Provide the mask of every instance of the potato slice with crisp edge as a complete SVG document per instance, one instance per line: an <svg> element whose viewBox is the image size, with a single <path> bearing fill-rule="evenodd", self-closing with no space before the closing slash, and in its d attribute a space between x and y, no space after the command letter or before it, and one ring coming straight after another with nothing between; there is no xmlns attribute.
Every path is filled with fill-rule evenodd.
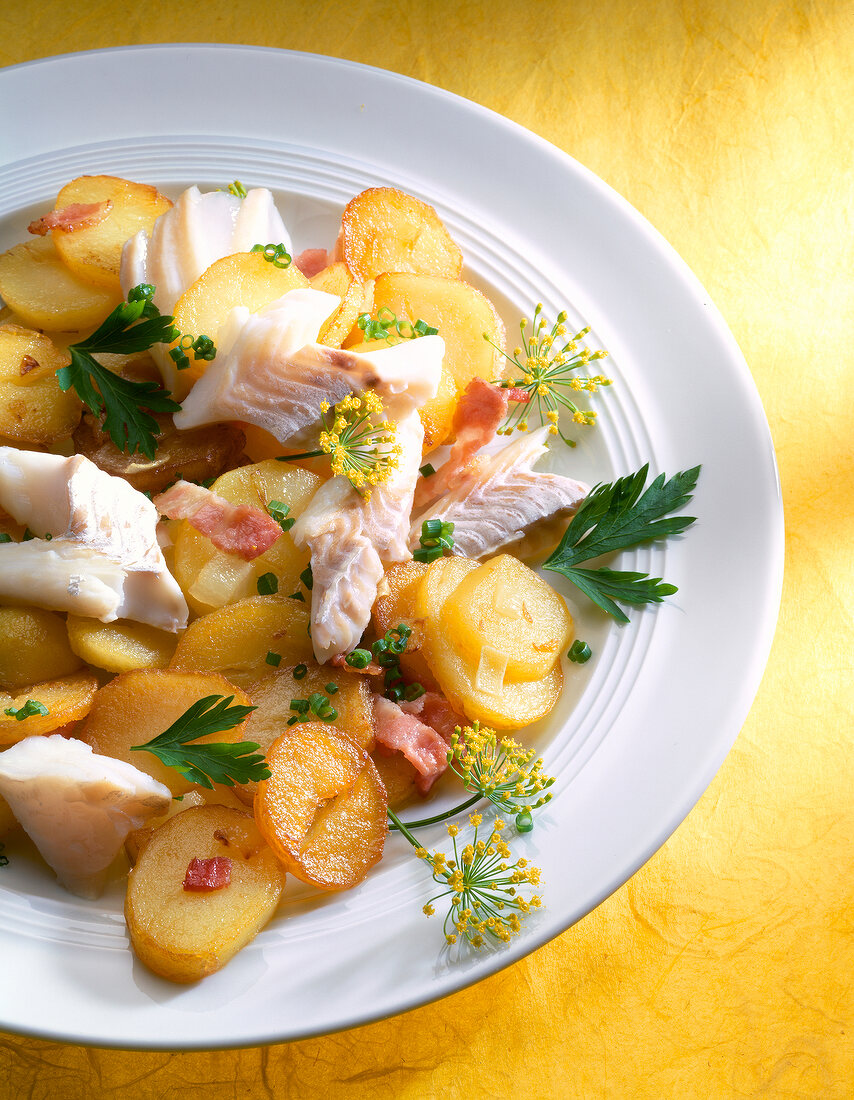
<svg viewBox="0 0 854 1100"><path fill-rule="evenodd" d="M56 371L70 362L68 354L56 347L45 334L10 324L0 326L0 434L17 442L41 445L50 445L69 437L79 422L83 409L82 403L73 391L62 392L56 377Z"/></svg>
<svg viewBox="0 0 854 1100"><path fill-rule="evenodd" d="M59 193L54 210L59 211L74 204L111 203L106 215L94 224L71 230L53 229L51 235L62 262L80 278L121 296L119 273L123 245L141 229L150 234L157 218L172 207L172 202L152 186L106 175L78 177L65 185Z"/></svg>
<svg viewBox="0 0 854 1100"><path fill-rule="evenodd" d="M325 890L347 889L357 885L382 856L387 827L387 795L371 758L349 738L325 723L305 723L293 727L274 742L266 757L272 777L260 783L253 807L258 827L286 869L302 880Z"/></svg>
<svg viewBox="0 0 854 1100"><path fill-rule="evenodd" d="M393 188L378 187L367 189L351 199L343 213L339 240L341 257L358 280L373 278L385 272L420 272L457 278L462 270L462 253L445 228L433 207L412 196Z"/></svg>
<svg viewBox="0 0 854 1100"><path fill-rule="evenodd" d="M140 853L156 830L177 814L198 806L224 806L246 814L246 805L237 797L236 788L228 788L214 783L214 789L210 790L202 787L194 787L179 799L173 799L167 812L162 817L152 818L143 826L130 832L125 839L125 851L131 864L136 862Z"/></svg>
<svg viewBox="0 0 854 1100"><path fill-rule="evenodd" d="M204 805L177 814L152 834L130 872L124 912L133 949L144 964L161 976L175 982L190 983L220 969L265 926L274 913L284 888L285 874L249 814L222 806ZM220 888L202 892L185 890L183 886L190 861L217 857L230 859L230 883Z"/></svg>
<svg viewBox="0 0 854 1100"><path fill-rule="evenodd" d="M98 691L86 720L77 735L97 753L127 762L166 785L176 796L185 794L195 785L174 768L163 764L158 757L148 751L132 750L132 746L145 744L167 730L186 710L200 699L214 695L233 698L233 706L251 706L251 701L242 690L217 673L168 669L137 669L118 675ZM245 721L232 728L205 735L193 744L236 742L242 739Z"/></svg>
<svg viewBox="0 0 854 1100"><path fill-rule="evenodd" d="M427 572L428 566L423 563L410 561L390 566L380 584L372 612L373 627L378 637L383 637L387 631L401 624L408 626L412 632L407 641L406 650L400 657L400 666L407 683L420 683L427 689L436 689L438 685L423 654L423 624L416 614L415 601L420 584Z"/></svg>
<svg viewBox="0 0 854 1100"><path fill-rule="evenodd" d="M7 692L0 692L0 746L12 745L30 736L59 732L64 733L65 727L83 718L89 713L99 687L98 680L87 668L62 678L35 683L14 695ZM48 709L48 715L32 714L20 721L13 715L6 714L7 710L20 710L29 700L37 701Z"/></svg>
<svg viewBox="0 0 854 1100"><path fill-rule="evenodd" d="M69 614L67 620L67 636L73 653L89 664L109 672L120 673L142 668L164 668L168 665L178 641L177 635L148 625L128 620L118 620L108 623L103 623L96 619L82 617Z"/></svg>
<svg viewBox="0 0 854 1100"><path fill-rule="evenodd" d="M63 264L51 237L40 237L20 244L0 255L0 295L26 325L51 332L61 330L74 333L98 326L122 300L121 293L85 282Z"/></svg>
<svg viewBox="0 0 854 1100"><path fill-rule="evenodd" d="M219 609L192 622L180 639L171 660L171 668L178 669L221 672L232 682L247 687L263 676L275 672L267 660L268 653L275 652L284 664L293 665L312 659L313 653L309 632L309 612L306 604L280 595L264 595L250 597Z"/></svg>
<svg viewBox="0 0 854 1100"><path fill-rule="evenodd" d="M81 668L83 661L70 647L64 616L52 611L29 607L4 607L0 608L0 688L9 691L16 691L37 681L55 680L69 675Z"/></svg>

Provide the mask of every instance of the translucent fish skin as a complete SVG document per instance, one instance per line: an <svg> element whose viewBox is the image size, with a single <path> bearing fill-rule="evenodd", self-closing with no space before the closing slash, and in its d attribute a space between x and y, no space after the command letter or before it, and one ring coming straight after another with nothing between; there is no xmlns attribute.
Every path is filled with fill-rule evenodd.
<svg viewBox="0 0 854 1100"><path fill-rule="evenodd" d="M150 817L167 812L171 803L170 789L127 763L93 753L91 747L81 741L56 735L25 738L0 756L0 792L63 886L78 896L93 899L101 895L108 870L131 830L141 827Z"/></svg>
<svg viewBox="0 0 854 1100"><path fill-rule="evenodd" d="M168 571L157 538L158 513L150 501L121 478L107 475L81 454L68 457L0 447L0 506L39 537L24 542L0 544L0 598L97 618L106 623L122 617L176 632L186 626L189 611L179 587Z"/></svg>
<svg viewBox="0 0 854 1100"><path fill-rule="evenodd" d="M494 454L475 458L458 486L417 516L410 529L409 546L414 549L419 545L423 521L435 518L454 523L454 553L472 559L479 559L520 538L536 521L560 514L571 517L589 492L589 487L583 483L556 474L532 470L533 465L547 450L548 428L542 428L535 432L519 436L511 443Z"/></svg>
<svg viewBox="0 0 854 1100"><path fill-rule="evenodd" d="M271 191L264 188L252 189L243 200L225 190L203 194L194 185L184 191L172 208L157 218L150 238L142 230L127 242L123 253L120 276L123 293L139 283L148 283L156 286L154 301L163 314L172 314L178 298L215 260L240 252L247 252L257 243L282 243L290 253L292 246L288 232L276 208Z"/></svg>

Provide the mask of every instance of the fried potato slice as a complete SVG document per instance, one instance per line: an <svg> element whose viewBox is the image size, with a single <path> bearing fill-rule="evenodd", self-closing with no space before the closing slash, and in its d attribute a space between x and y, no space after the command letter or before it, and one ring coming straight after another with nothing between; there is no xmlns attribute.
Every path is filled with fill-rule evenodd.
<svg viewBox="0 0 854 1100"><path fill-rule="evenodd" d="M372 305L372 295L370 283L365 284L352 279L343 296L341 304L320 328L317 343L339 349L356 325L359 316L364 312L370 312Z"/></svg>
<svg viewBox="0 0 854 1100"><path fill-rule="evenodd" d="M284 886L285 874L249 815L223 806L204 805L177 814L154 832L129 874L125 915L133 949L144 964L161 976L175 982L190 983L220 969L265 926L274 913ZM224 857L230 860L230 884L204 893L182 888L190 860Z"/></svg>
<svg viewBox="0 0 854 1100"><path fill-rule="evenodd" d="M339 241L342 258L357 279L366 280L388 272L417 272L457 278L462 270L462 254L432 207L418 199L394 188L378 187L368 189L355 196L344 210Z"/></svg>
<svg viewBox="0 0 854 1100"><path fill-rule="evenodd" d="M127 240L141 230L150 233L157 218L171 208L172 202L152 186L106 175L80 176L64 186L57 197L55 210L60 211L73 204L111 203L106 215L94 224L71 230L53 229L51 235L62 262L78 277L121 296L119 276L122 249Z"/></svg>
<svg viewBox="0 0 854 1100"><path fill-rule="evenodd" d="M381 857L387 830L387 795L371 758L348 737L325 723L304 723L291 728L274 742L266 757L272 777L261 782L254 802L255 816L260 830L286 869L298 878L326 890L348 889L358 884Z"/></svg>
<svg viewBox="0 0 854 1100"><path fill-rule="evenodd" d="M0 325L0 434L18 443L49 445L68 438L79 422L83 407L74 391L62 392L54 372L70 362L69 356L54 345L47 335L11 324Z"/></svg>
<svg viewBox="0 0 854 1100"><path fill-rule="evenodd" d="M308 631L310 614L305 603L279 595L263 595L250 597L216 610L192 622L180 639L171 660L171 667L177 669L220 672L232 682L247 687L264 676L274 673L274 667L267 660L268 654L273 653L289 666L311 659L313 651Z"/></svg>
<svg viewBox="0 0 854 1100"><path fill-rule="evenodd" d="M125 851L131 864L136 862L140 853L156 830L177 814L198 806L224 806L246 814L246 805L236 796L235 789L216 784L212 790L195 786L179 799L173 799L166 814L156 818L151 818L144 826L129 833L125 841Z"/></svg>
<svg viewBox="0 0 854 1100"><path fill-rule="evenodd" d="M39 681L60 679L80 669L84 662L70 647L64 616L51 611L28 607L4 607L0 608L0 689L14 691Z"/></svg>
<svg viewBox="0 0 854 1100"><path fill-rule="evenodd" d="M0 255L0 295L24 324L50 332L62 330L76 333L99 325L122 300L121 292L94 285L81 279L63 263L50 235L24 242Z"/></svg>
<svg viewBox="0 0 854 1100"><path fill-rule="evenodd" d="M263 254L247 252L224 257L211 264L177 301L174 311L175 324L181 332L195 336L207 335L217 342L220 328L233 308L243 306L255 313L292 290L309 286L309 282L294 264L282 269L264 259ZM187 350L190 366L177 373L176 399L181 400L207 368L207 362L196 358L192 350Z"/></svg>
<svg viewBox="0 0 854 1100"><path fill-rule="evenodd" d="M120 673L142 668L164 668L168 665L178 641L177 635L148 625L128 620L118 620L108 623L103 623L96 619L82 617L69 614L67 620L67 636L72 652L88 664L112 673Z"/></svg>
<svg viewBox="0 0 854 1100"><path fill-rule="evenodd" d="M197 531L186 521L181 521L175 536L174 575L194 612L202 614L256 594L259 576L269 573L275 574L280 594L289 595L299 588L301 574L309 564L309 553L296 548L289 532L285 532L266 552L250 562L217 549L207 537ZM265 510L273 500L289 507L288 518L298 518L323 481L318 475L294 466L269 459L224 473L211 486L212 490L232 504L246 504Z"/></svg>
<svg viewBox="0 0 854 1100"><path fill-rule="evenodd" d="M423 654L424 638L423 621L416 615L415 602L420 584L427 572L428 566L423 563L410 561L390 566L380 583L377 597L372 612L372 624L378 637L383 637L387 631L403 624L411 629L405 652L400 657L400 666L406 680L411 683L419 682L427 689L436 689L438 685Z"/></svg>
<svg viewBox="0 0 854 1100"><path fill-rule="evenodd" d="M34 683L16 694L0 691L0 746L12 745L27 737L65 731L65 727L85 717L92 706L99 686L97 678L88 670L84 669L67 676L53 680ZM6 710L21 710L29 700L40 702L48 709L48 715L33 714L20 721Z"/></svg>
<svg viewBox="0 0 854 1100"><path fill-rule="evenodd" d="M183 795L195 785L148 751L132 751L132 746L145 744L166 730L196 701L212 695L234 697L234 705L251 705L251 701L242 690L217 673L150 669L136 669L119 675L98 691L86 721L78 732L79 738L90 745L95 753L126 761L166 785L175 796ZM205 735L193 744L235 742L242 739L245 721L234 728Z"/></svg>
<svg viewBox="0 0 854 1100"><path fill-rule="evenodd" d="M463 580L480 568L479 563L452 556L432 563L418 588L415 604L416 615L424 622L424 655L443 693L453 707L468 717L500 730L522 728L547 714L557 702L564 681L559 663L542 679L512 682L505 678L509 655L496 645L484 645L477 660L468 659L460 649L455 635L447 630L442 613L447 600Z"/></svg>

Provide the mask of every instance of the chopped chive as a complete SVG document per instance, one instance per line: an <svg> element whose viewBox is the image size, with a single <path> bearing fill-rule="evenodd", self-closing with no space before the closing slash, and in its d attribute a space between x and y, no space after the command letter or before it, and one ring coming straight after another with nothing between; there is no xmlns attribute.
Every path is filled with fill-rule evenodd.
<svg viewBox="0 0 854 1100"><path fill-rule="evenodd" d="M364 669L370 664L372 655L368 650L362 649L356 649L347 654L345 658L345 663L351 667L359 669Z"/></svg>
<svg viewBox="0 0 854 1100"><path fill-rule="evenodd" d="M325 685L325 689L329 695L337 693L339 689L335 683L331 682Z"/></svg>
<svg viewBox="0 0 854 1100"><path fill-rule="evenodd" d="M279 585L278 579L274 573L269 572L260 576L257 581L257 590L260 595L271 594L277 594Z"/></svg>
<svg viewBox="0 0 854 1100"><path fill-rule="evenodd" d="M294 592L287 597L301 602L306 602L304 595L299 591Z"/></svg>
<svg viewBox="0 0 854 1100"><path fill-rule="evenodd" d="M419 469L419 473L424 477L428 477L433 475L436 471L432 464L428 463Z"/></svg>
<svg viewBox="0 0 854 1100"><path fill-rule="evenodd" d="M592 655L592 651L588 644L580 639L576 639L572 644L568 652L568 657L571 661L581 664L586 663Z"/></svg>
<svg viewBox="0 0 854 1100"><path fill-rule="evenodd" d="M293 670L292 674L294 679L299 680L303 679L307 674L308 670L306 664L298 664Z"/></svg>
<svg viewBox="0 0 854 1100"><path fill-rule="evenodd" d="M277 668L280 664L282 659L281 654L270 651L268 652L265 659L266 663Z"/></svg>
<svg viewBox="0 0 854 1100"><path fill-rule="evenodd" d="M425 689L421 683L415 682L407 687L404 692L404 696L407 701L413 701L425 694Z"/></svg>
<svg viewBox="0 0 854 1100"><path fill-rule="evenodd" d="M312 590L313 586L313 577L311 565L309 565L300 575L300 579L303 584L308 590Z"/></svg>
<svg viewBox="0 0 854 1100"><path fill-rule="evenodd" d="M5 532L0 534L0 544L6 543L10 543L13 541L11 535Z"/></svg>

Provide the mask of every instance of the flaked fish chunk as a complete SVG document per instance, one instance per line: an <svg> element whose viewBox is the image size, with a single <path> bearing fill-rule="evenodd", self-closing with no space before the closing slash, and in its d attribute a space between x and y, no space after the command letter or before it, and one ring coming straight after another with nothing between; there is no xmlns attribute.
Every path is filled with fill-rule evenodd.
<svg viewBox="0 0 854 1100"><path fill-rule="evenodd" d="M156 286L154 301L163 314L172 314L177 300L215 260L240 252L247 252L257 243L282 243L290 253L292 248L289 234L278 212L271 192L266 188L251 189L243 200L225 190L203 194L193 185L183 192L172 208L157 218L150 237L142 230L128 241L123 252L120 275L123 294L139 283L148 283Z"/></svg>
<svg viewBox="0 0 854 1100"><path fill-rule="evenodd" d="M0 544L0 598L110 621L123 617L175 632L187 625L188 610L183 594L168 570L157 537L158 513L150 501L123 479L106 474L81 454L69 457L0 447L0 506L19 523L27 526L38 536L25 542Z"/></svg>
<svg viewBox="0 0 854 1100"><path fill-rule="evenodd" d="M93 753L90 746L78 740L52 735L26 738L0 755L0 793L8 802L16 818L65 888L83 898L97 898L103 889L108 871L130 831L139 828L151 817L165 813L172 802L169 788L127 763Z"/></svg>
<svg viewBox="0 0 854 1100"><path fill-rule="evenodd" d="M454 553L468 558L479 559L522 537L531 526L539 520L558 515L572 516L589 492L588 485L560 475L532 469L533 465L547 450L548 429L544 427L532 433L518 436L513 442L495 453L474 458L457 486L419 514L411 526L409 545L413 549L419 545L423 521L435 518L454 523Z"/></svg>
<svg viewBox="0 0 854 1100"><path fill-rule="evenodd" d="M298 449L316 442L313 432L319 421L321 401L333 405L349 394L373 390L383 400L390 414L396 409L395 398L405 396L404 407L423 404L436 389L445 342L433 335L365 354L314 344L320 327L339 301L335 296L312 290L293 290L266 309L247 317L229 347L221 338L218 355L184 401L183 410L174 417L180 429L227 420L241 420L262 427L284 445Z"/></svg>

